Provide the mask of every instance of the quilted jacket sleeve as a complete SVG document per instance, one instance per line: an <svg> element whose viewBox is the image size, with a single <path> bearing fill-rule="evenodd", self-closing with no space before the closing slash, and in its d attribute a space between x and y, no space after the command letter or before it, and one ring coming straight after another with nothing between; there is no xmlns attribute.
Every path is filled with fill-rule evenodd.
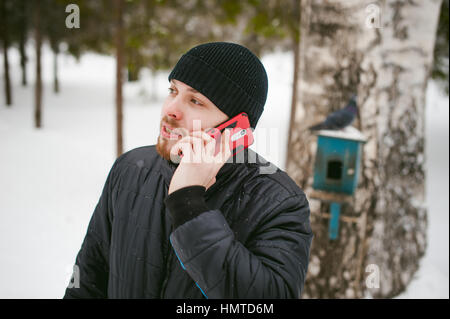
<svg viewBox="0 0 450 319"><path fill-rule="evenodd" d="M245 245L237 240L234 234L220 210L207 210L180 225L172 232L170 239L173 247L183 267L195 282L206 298L299 298L304 284L308 263L310 246L313 237L309 222L309 204L304 194L297 194L281 198L276 205L260 205L260 214L265 217L258 223L252 237Z"/></svg>
<svg viewBox="0 0 450 319"><path fill-rule="evenodd" d="M80 250L77 255L73 274L70 282L65 292L64 299L89 298L107 298L107 294L109 270L109 251L112 220L112 190L117 178L117 167L121 157L118 157L109 173L98 203L96 206L90 221L89 226Z"/></svg>

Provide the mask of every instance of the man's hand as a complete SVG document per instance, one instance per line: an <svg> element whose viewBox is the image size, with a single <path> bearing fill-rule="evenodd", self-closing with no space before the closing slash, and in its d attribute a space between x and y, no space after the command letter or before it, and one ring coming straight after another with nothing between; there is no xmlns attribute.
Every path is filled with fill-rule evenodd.
<svg viewBox="0 0 450 319"><path fill-rule="evenodd" d="M231 155L229 142L230 138L230 130L225 130L220 143L220 149L216 156L214 155L216 147L216 140L203 131L195 131L190 135L183 138L174 145L171 150L171 158L176 158L181 150L182 152L182 157L179 165L175 171L169 187L168 195L181 188L194 185L199 185L203 186L207 189L216 182L215 178L218 172Z"/></svg>

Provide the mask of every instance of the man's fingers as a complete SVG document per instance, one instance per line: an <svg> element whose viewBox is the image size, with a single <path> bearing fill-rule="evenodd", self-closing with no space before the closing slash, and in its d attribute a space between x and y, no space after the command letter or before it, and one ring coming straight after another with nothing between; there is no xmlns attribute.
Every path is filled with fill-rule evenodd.
<svg viewBox="0 0 450 319"><path fill-rule="evenodd" d="M171 158L172 160L172 155L175 160L179 155L181 151L183 156L188 155L192 152L192 146L190 142L185 140L183 141L179 140L181 141L177 142L174 146L173 145L170 151Z"/></svg>
<svg viewBox="0 0 450 319"><path fill-rule="evenodd" d="M230 129L227 129L222 133L220 145L220 150L216 157L217 160L222 163L226 162L231 155L230 141L231 131Z"/></svg>
<svg viewBox="0 0 450 319"><path fill-rule="evenodd" d="M203 131L192 131L190 136L186 136L179 140L171 149L171 160L173 158L177 159L181 151L183 157L188 160L185 156L189 154L189 158L194 155L201 156L205 156L204 160L210 157L220 162L226 162L231 155L230 143L231 129L225 129L220 137L220 142L217 146L218 141ZM217 147L218 149L218 154L215 154Z"/></svg>
<svg viewBox="0 0 450 319"><path fill-rule="evenodd" d="M191 136L190 140L193 146L193 149L196 154L201 154L203 146L204 146L204 142L201 138L193 136Z"/></svg>
<svg viewBox="0 0 450 319"><path fill-rule="evenodd" d="M208 156L212 156L212 158L215 154L216 148L216 141L217 140L213 139L211 141L206 144L205 149L205 154Z"/></svg>
<svg viewBox="0 0 450 319"><path fill-rule="evenodd" d="M204 150L206 156L213 156L215 155L216 143L216 139L215 139L205 132L203 131L195 131L191 133L194 138L202 139L201 140L203 141L205 149Z"/></svg>
<svg viewBox="0 0 450 319"><path fill-rule="evenodd" d="M222 140L222 147L223 152L227 154L228 153L230 152L230 143L231 131L230 129L226 129L224 133L225 133L225 135Z"/></svg>
<svg viewBox="0 0 450 319"><path fill-rule="evenodd" d="M185 136L177 142L174 146L178 144L188 143L192 145L194 151L197 152L199 148L200 150L202 141L200 138L192 136Z"/></svg>
<svg viewBox="0 0 450 319"><path fill-rule="evenodd" d="M192 136L197 137L202 139L207 143L208 143L215 139L213 138L208 134L203 131L193 131L192 134Z"/></svg>

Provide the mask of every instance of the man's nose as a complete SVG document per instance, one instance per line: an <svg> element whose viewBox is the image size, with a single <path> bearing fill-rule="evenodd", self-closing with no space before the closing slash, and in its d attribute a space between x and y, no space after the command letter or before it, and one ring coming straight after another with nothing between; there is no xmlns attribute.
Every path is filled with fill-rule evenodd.
<svg viewBox="0 0 450 319"><path fill-rule="evenodd" d="M179 95L167 103L164 111L165 115L173 119L177 120L181 120L183 113L182 108L183 110L183 103L180 95Z"/></svg>

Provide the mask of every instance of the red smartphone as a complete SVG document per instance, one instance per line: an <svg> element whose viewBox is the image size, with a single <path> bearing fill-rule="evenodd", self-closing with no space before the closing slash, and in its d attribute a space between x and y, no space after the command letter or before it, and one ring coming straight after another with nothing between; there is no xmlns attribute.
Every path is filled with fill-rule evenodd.
<svg viewBox="0 0 450 319"><path fill-rule="evenodd" d="M222 134L226 128L231 129L230 140L230 148L232 152L233 156L252 145L254 140L247 113L243 112L213 128L204 131L216 140L216 147L215 156L220 150L220 145Z"/></svg>

